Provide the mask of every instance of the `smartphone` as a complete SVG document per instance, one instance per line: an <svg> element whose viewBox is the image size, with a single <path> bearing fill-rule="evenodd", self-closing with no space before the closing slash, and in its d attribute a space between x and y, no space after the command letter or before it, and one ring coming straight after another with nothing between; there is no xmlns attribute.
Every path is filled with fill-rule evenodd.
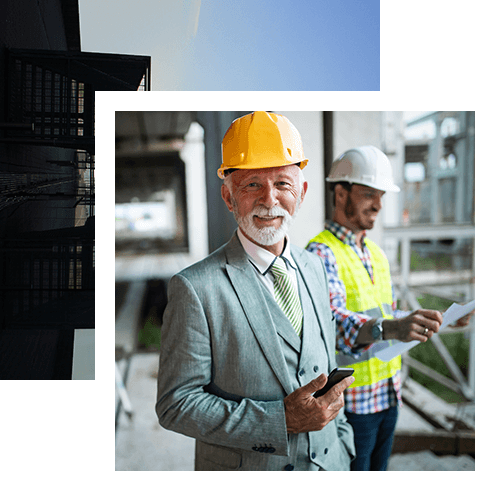
<svg viewBox="0 0 495 491"><path fill-rule="evenodd" d="M320 397L326 393L332 387L336 384L341 381L345 378L353 374L354 369L350 368L335 368L329 375L326 383L324 387L313 394L314 398Z"/></svg>

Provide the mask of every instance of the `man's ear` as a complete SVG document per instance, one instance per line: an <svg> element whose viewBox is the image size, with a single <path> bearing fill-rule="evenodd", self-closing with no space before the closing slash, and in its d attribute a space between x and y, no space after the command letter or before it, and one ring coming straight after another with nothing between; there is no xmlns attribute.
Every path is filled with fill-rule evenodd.
<svg viewBox="0 0 495 491"><path fill-rule="evenodd" d="M224 201L229 211L233 212L233 206L231 200L231 194L227 186L228 185L222 184L221 190L221 194Z"/></svg>
<svg viewBox="0 0 495 491"><path fill-rule="evenodd" d="M348 191L339 183L335 185L334 189L335 201L335 205L342 200L347 200Z"/></svg>
<svg viewBox="0 0 495 491"><path fill-rule="evenodd" d="M304 181L302 186L301 196L301 200L300 205L303 202L308 188L308 182L306 181Z"/></svg>

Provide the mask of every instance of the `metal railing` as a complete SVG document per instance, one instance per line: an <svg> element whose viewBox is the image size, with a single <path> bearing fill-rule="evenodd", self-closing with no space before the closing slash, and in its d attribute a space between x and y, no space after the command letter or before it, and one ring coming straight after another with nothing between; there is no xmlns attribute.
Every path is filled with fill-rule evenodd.
<svg viewBox="0 0 495 491"><path fill-rule="evenodd" d="M412 285L413 275L411 271L411 242L425 240L460 239L475 239L475 228L473 224L448 224L432 225L428 224L389 228L384 228L384 238L396 238L400 243L400 284L397 292L402 306L404 305L412 310L422 308L414 292L418 285ZM448 369L451 378L446 377L431 368L407 355L403 357L405 378L407 378L409 368L413 368L419 372L426 375L444 386L463 396L468 401L474 401L475 395L474 379L475 363L474 351L475 339L474 322L472 319L470 325L461 331L469 333L469 351L468 374L466 379L443 342L441 336L432 336L431 342ZM471 274L464 272L450 272L449 277L455 281L468 281L474 286L474 258ZM471 298L464 298L463 301L471 300ZM436 295L432 289L431 294ZM456 328L456 332L461 332Z"/></svg>

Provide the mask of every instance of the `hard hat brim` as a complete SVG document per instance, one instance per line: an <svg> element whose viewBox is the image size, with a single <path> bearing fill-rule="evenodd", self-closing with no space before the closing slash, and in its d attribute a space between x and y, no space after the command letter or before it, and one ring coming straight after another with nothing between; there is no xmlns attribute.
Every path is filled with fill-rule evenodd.
<svg viewBox="0 0 495 491"><path fill-rule="evenodd" d="M300 169L303 169L308 164L308 159L305 159L301 161L292 162L288 162L282 163L278 165L267 161L266 166L261 163L254 168L250 165L243 166L241 165L233 168L231 167L225 167L223 166L218 169L217 174L220 179L225 179L225 171L244 170L256 170L269 168L282 167L292 165L299 165Z"/></svg>
<svg viewBox="0 0 495 491"><path fill-rule="evenodd" d="M341 182L347 182L351 184L358 184L369 187L375 189L387 192L399 192L401 191L400 187L392 183L383 183L378 185L370 182L356 179L332 178L327 177L325 180L328 182L332 182L336 183Z"/></svg>

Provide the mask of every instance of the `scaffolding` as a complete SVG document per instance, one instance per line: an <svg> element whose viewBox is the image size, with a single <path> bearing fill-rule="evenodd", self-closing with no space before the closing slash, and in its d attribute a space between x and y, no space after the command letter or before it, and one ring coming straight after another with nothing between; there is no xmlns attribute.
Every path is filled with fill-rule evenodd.
<svg viewBox="0 0 495 491"><path fill-rule="evenodd" d="M402 310L424 308L417 299L425 294L446 301L462 304L474 299L475 268L474 253L475 232L474 213L474 112L447 112L441 111L424 115L408 124L405 131L405 157L403 190L401 194L402 224L396 227L384 227L384 242L395 242L399 244L399 262L393 278ZM444 363L448 377L407 353L403 355L403 401L437 430L433 436L418 432L396 435L396 451L409 451L413 448L432 448L441 453L474 453L474 417L468 417L466 411L474 411L475 391L475 339L474 321L462 329L445 328L442 335L430 338L436 357ZM436 402L435 396L409 377L411 369L457 394L461 398L447 397L462 401L455 404ZM445 336L461 331L469 341L468 359L463 373L445 344Z"/></svg>

